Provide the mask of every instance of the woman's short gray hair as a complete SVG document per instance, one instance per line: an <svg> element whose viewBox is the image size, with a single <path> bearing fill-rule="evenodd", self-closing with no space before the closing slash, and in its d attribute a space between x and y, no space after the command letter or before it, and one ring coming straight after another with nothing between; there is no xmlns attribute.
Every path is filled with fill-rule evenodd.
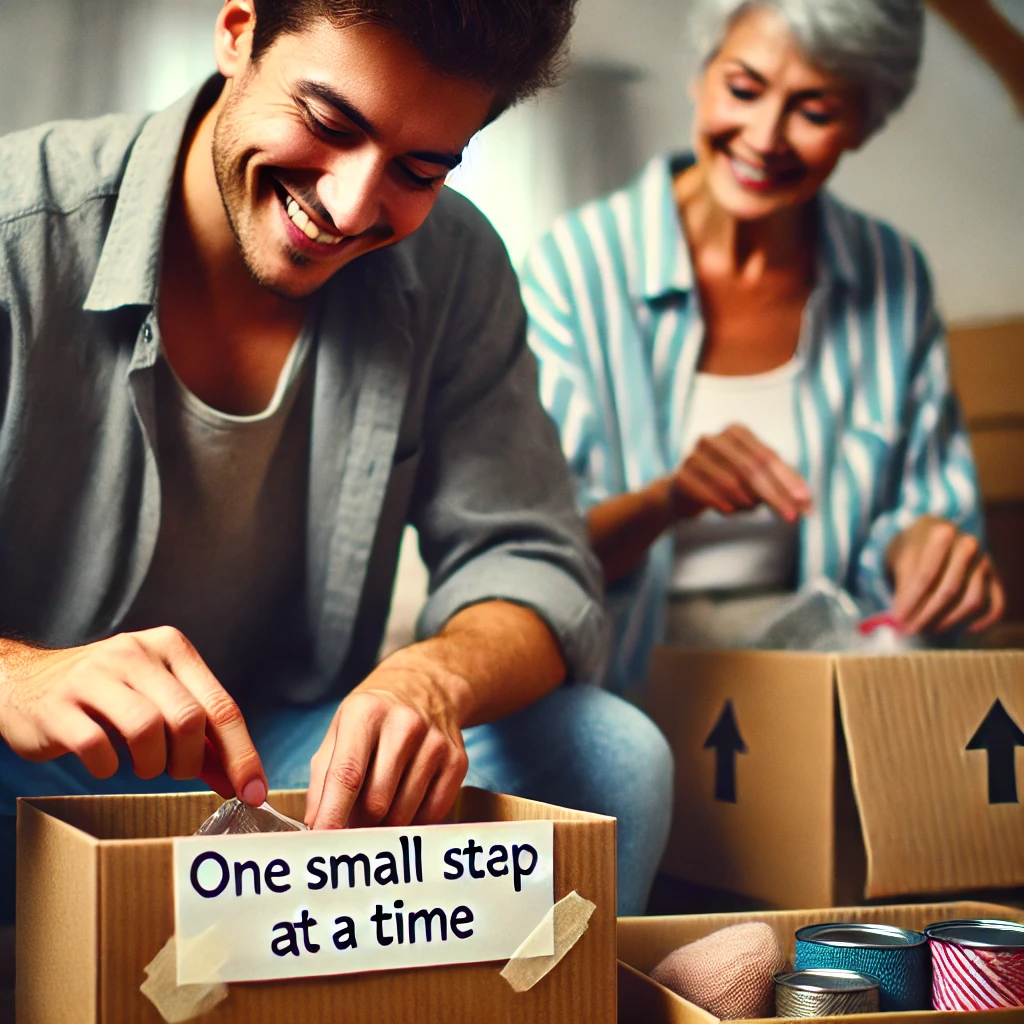
<svg viewBox="0 0 1024 1024"><path fill-rule="evenodd" d="M713 58L731 27L744 14L759 7L774 10L782 16L808 60L823 71L863 85L866 101L866 136L878 130L903 103L914 87L920 62L924 27L923 0L695 0L692 29L705 64Z"/></svg>

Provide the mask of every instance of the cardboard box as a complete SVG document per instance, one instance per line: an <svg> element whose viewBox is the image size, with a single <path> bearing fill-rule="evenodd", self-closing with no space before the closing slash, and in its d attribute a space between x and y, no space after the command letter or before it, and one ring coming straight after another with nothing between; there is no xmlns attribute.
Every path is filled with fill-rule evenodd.
<svg viewBox="0 0 1024 1024"><path fill-rule="evenodd" d="M690 883L736 892L778 908L826 907L909 894L921 895L1024 886L1024 749L1024 651L928 652L882 657L758 651L700 651L665 646L654 651L647 709L670 741L676 758L674 818L663 870Z"/></svg>
<svg viewBox="0 0 1024 1024"><path fill-rule="evenodd" d="M953 381L970 435L977 466L980 485L986 504L1011 502L1024 498L1024 317L1007 320L957 326L950 329L949 334Z"/></svg>
<svg viewBox="0 0 1024 1024"><path fill-rule="evenodd" d="M57 1024L101 1022L163 1024L154 1006L138 991L147 965L174 931L172 884L172 837L190 835L221 802L214 793L170 795L44 798L19 800L16 1004L20 1024ZM518 995L499 974L502 963L481 963L230 986L229 997L201 1020L204 1024L343 1021L347 1024L419 1024L468 1022L615 1021L616 1008L615 917L615 819L467 788L463 790L453 815L454 822L551 819L554 823L555 901L575 890L597 905L586 932L556 968L529 991ZM284 813L302 818L305 795L290 791L271 794L271 803Z"/></svg>
<svg viewBox="0 0 1024 1024"><path fill-rule="evenodd" d="M715 1016L655 983L646 975L670 951L730 925L751 921L765 921L773 927L790 962L795 954L795 930L806 925L831 921L886 923L918 931L932 923L942 920L985 917L1024 921L1024 911L986 903L960 902L805 911L681 916L681 917L620 918L618 925L619 981L619 1024L719 1024ZM940 1011L863 1014L813 1019L866 1024L963 1024L964 1014ZM971 1013L970 1024L1009 1024L1022 1018L1019 1008Z"/></svg>
<svg viewBox="0 0 1024 1024"><path fill-rule="evenodd" d="M951 326L948 333L953 384L970 430L985 429L1014 424L1024 430L1024 318L1018 317L1005 320Z"/></svg>

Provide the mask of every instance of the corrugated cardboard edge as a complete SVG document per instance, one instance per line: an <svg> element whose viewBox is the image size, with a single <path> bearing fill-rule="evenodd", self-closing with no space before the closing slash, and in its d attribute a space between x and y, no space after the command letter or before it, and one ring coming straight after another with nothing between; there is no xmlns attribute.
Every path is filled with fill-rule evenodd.
<svg viewBox="0 0 1024 1024"><path fill-rule="evenodd" d="M962 750L998 696L1018 721L1024 708L1024 651L931 651L891 657L838 656L836 660L837 688L853 785L866 853L865 898L874 899L914 894L962 892L1024 885L1023 808L1020 803L992 807L972 801L985 801L986 753ZM915 752L934 763L918 771L927 784L915 788L897 785L897 761ZM957 801L935 781L947 772L950 787L970 770L976 778L971 800ZM949 748L936 749L935 738L952 730L950 701L970 702L970 711L954 724L963 733L948 737ZM913 713L901 717L894 711L905 701L908 686L929 696L916 702ZM964 817L966 804L973 805L976 821L971 828ZM960 847L954 841L954 823L960 832ZM908 766L907 779L913 779L914 766Z"/></svg>
<svg viewBox="0 0 1024 1024"><path fill-rule="evenodd" d="M865 907L827 908L819 910L659 917L620 918L618 924L619 948L620 1024L720 1024L718 1018L666 989L659 999L650 993L649 986L661 987L645 974L672 949L730 925L752 921L765 921L774 927L788 957L793 958L796 927L833 920L860 921L886 921L918 930L938 920L987 917L1024 921L1024 910L987 903L961 901L957 902ZM944 1011L906 1011L802 1019L801 1024L811 1021L833 1021L837 1024L965 1024L964 1014ZM971 1012L968 1024L1008 1024L1021 1021L1020 1009ZM647 1011L646 1015L621 1016L623 1003L633 995ZM760 1020L741 1020L733 1024L761 1024ZM680 926L686 933L668 937ZM771 1018L777 1020L797 1020L793 1018Z"/></svg>
<svg viewBox="0 0 1024 1024"><path fill-rule="evenodd" d="M16 928L16 1016L20 1024L92 1024L97 1021L99 973L99 933L97 913L99 892L97 840L36 808L30 800L18 799L17 844L18 854Z"/></svg>

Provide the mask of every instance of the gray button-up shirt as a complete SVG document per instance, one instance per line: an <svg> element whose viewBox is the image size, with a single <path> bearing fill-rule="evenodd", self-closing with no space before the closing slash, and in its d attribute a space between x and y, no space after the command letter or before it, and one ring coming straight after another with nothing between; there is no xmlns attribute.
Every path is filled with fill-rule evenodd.
<svg viewBox="0 0 1024 1024"><path fill-rule="evenodd" d="M505 599L536 609L557 636L572 678L588 678L600 657L603 635L598 566L586 545L554 428L537 401L535 365L525 343L525 320L516 281L500 239L471 204L446 188L423 226L405 241L356 259L326 284L320 334L313 360L305 559L293 663L274 686L283 697L302 702L345 693L375 662L388 609L401 534L406 521L416 525L431 584L420 631L431 635L461 608L488 599ZM49 124L0 139L0 634L58 646L78 645L116 632L148 571L159 530L162 486L155 452L154 369L159 343L156 310L163 229L178 152L195 95L156 115ZM210 102L211 81L199 98Z"/></svg>

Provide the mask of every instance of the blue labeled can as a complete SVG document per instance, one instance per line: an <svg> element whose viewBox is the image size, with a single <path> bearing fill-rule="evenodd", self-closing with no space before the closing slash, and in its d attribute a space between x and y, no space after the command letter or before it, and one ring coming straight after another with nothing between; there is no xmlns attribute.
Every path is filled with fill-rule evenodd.
<svg viewBox="0 0 1024 1024"><path fill-rule="evenodd" d="M866 923L826 923L801 928L796 933L795 970L823 968L851 970L872 976L879 980L879 1010L884 1011L931 1010L931 957L926 935L884 924Z"/></svg>

